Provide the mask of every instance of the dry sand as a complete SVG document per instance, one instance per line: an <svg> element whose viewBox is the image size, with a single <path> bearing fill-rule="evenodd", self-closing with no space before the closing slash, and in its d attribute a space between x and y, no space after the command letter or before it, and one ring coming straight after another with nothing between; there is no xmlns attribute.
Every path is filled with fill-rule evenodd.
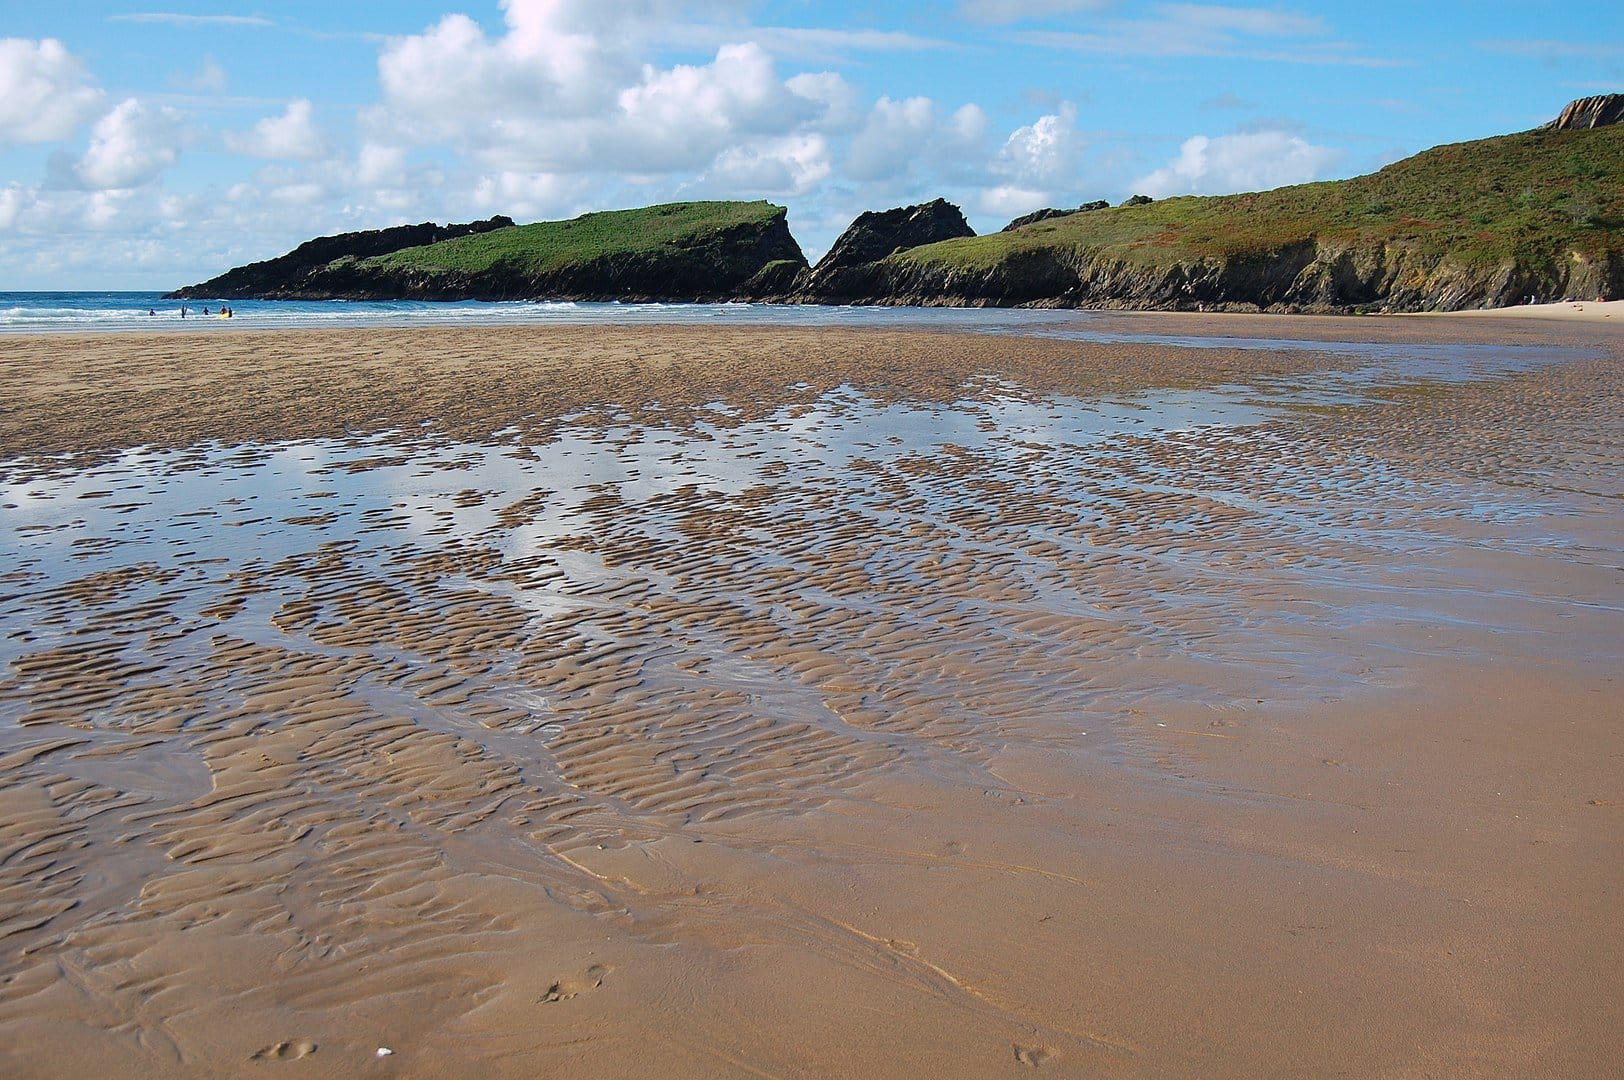
<svg viewBox="0 0 1624 1080"><path fill-rule="evenodd" d="M1435 314L1452 317L1520 319L1527 318L1576 322L1599 322L1615 320L1624 321L1624 300L1602 301L1570 301L1522 305L1511 307L1461 311Z"/></svg>
<svg viewBox="0 0 1624 1080"><path fill-rule="evenodd" d="M1131 339L1107 343L879 331L634 329L345 331L0 338L0 544L14 561L0 576L0 1073L10 1076L1000 1076L1605 1076L1624 1058L1624 850L1620 338L1582 325L1121 315L1087 324ZM1473 378L1361 377L1349 340L1488 357ZM1300 347L1166 347L1154 335L1303 339ZM1566 350L1556 363L1500 374L1487 346Z"/></svg>

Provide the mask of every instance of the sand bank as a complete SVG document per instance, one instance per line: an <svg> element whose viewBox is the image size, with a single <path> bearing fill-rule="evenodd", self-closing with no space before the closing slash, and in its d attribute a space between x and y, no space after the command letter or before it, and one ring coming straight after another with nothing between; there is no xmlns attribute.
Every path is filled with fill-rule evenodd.
<svg viewBox="0 0 1624 1080"><path fill-rule="evenodd" d="M1609 322L1616 319L1624 323L1624 301L1599 301L1574 301L1521 305L1513 307L1440 313L1452 317L1485 318L1518 318L1552 320L1571 322Z"/></svg>
<svg viewBox="0 0 1624 1080"><path fill-rule="evenodd" d="M0 594L0 1067L7 1075L870 1076L1602 1075L1624 1052L1616 979L1624 958L1620 548L1621 373L1613 339L1581 325L1126 316L1087 324L1112 341L834 331L462 330L2 339Z"/></svg>

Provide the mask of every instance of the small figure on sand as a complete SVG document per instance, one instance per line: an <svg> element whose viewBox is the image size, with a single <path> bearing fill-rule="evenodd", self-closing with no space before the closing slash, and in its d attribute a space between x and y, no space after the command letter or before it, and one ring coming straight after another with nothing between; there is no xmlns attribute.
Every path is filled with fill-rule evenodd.
<svg viewBox="0 0 1624 1080"><path fill-rule="evenodd" d="M181 305L180 310L180 318L184 320L187 315L187 310L185 305Z"/></svg>

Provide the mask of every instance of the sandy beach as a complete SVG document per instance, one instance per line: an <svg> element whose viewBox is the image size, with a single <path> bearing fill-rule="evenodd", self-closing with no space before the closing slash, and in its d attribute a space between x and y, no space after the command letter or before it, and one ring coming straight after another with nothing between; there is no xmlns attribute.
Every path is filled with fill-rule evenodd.
<svg viewBox="0 0 1624 1080"><path fill-rule="evenodd" d="M1624 301L1618 300L1570 300L1561 302L1530 304L1507 308L1491 308L1442 313L1451 318L1537 319L1570 322L1602 322L1617 319L1624 320Z"/></svg>
<svg viewBox="0 0 1624 1080"><path fill-rule="evenodd" d="M1624 690L1623 335L1602 319L1361 319L1127 314L1091 319L1073 337L804 328L558 327L0 336L0 1072L8 1076L964 1077L1607 1076L1624 1056Z"/></svg>

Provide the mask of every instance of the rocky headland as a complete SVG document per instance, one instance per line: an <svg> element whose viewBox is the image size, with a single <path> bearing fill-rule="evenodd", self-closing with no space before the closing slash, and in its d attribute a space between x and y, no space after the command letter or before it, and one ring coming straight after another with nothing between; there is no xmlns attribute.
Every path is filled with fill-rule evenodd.
<svg viewBox="0 0 1624 1080"><path fill-rule="evenodd" d="M674 204L517 226L504 218L453 226L418 225L324 238L171 295L183 298L757 301L950 306L1032 306L1312 312L1461 310L1575 297L1614 299L1624 292L1624 94L1573 101L1555 121L1532 131L1433 148L1365 176L1231 196L1148 199L1036 211L987 236L976 236L957 206L942 200L861 215L813 267L788 229L786 209L763 202Z"/></svg>

